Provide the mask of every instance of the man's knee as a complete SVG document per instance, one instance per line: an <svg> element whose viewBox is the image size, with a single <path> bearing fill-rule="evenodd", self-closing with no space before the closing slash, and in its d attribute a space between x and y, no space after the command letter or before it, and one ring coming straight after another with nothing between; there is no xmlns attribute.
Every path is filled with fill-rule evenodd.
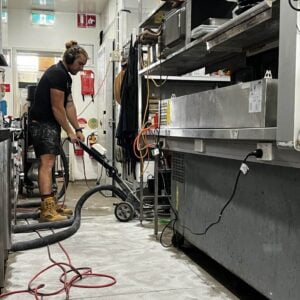
<svg viewBox="0 0 300 300"><path fill-rule="evenodd" d="M40 168L52 169L53 167L55 162L56 156L52 154L44 154L46 155L41 155L40 158Z"/></svg>

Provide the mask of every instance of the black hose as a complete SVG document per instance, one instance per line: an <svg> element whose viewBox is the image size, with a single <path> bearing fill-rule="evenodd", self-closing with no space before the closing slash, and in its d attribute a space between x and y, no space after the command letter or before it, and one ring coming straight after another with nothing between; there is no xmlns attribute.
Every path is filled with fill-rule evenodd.
<svg viewBox="0 0 300 300"><path fill-rule="evenodd" d="M65 153L63 149L63 143L60 147L60 156L63 169L63 184L60 190L58 191L57 192L56 197L58 200L62 198L66 192L69 182L69 166L67 158ZM56 184L56 179L54 174L53 183L55 182ZM55 167L54 168L54 172L55 174ZM64 143L66 140L63 142Z"/></svg>
<svg viewBox="0 0 300 300"><path fill-rule="evenodd" d="M70 237L77 232L80 227L81 219L81 210L84 204L88 198L92 196L92 195L101 191L110 191L114 193L124 201L125 201L127 197L125 193L120 189L114 186L110 185L104 186L97 186L83 194L78 201L75 208L74 216L72 225L69 228L59 232L33 240L14 243L11 246L10 251L14 252L28 250L38 248L57 243Z"/></svg>
<svg viewBox="0 0 300 300"><path fill-rule="evenodd" d="M70 226L74 222L74 218L72 218L70 219L58 222L46 222L33 224L19 225L13 225L12 228L12 232L15 233L22 233L31 232L42 229L55 229L64 228Z"/></svg>
<svg viewBox="0 0 300 300"><path fill-rule="evenodd" d="M17 220L28 219L38 219L40 216L40 212L28 212L26 213L18 213L16 214L16 218Z"/></svg>
<svg viewBox="0 0 300 300"><path fill-rule="evenodd" d="M17 203L17 208L25 208L40 207L41 205L41 199L37 199L39 200L27 200L25 201L23 200Z"/></svg>

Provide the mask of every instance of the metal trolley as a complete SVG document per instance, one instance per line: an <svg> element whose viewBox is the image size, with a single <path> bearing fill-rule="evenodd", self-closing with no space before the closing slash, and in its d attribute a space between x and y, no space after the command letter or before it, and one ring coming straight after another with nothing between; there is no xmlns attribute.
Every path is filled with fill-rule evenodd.
<svg viewBox="0 0 300 300"><path fill-rule="evenodd" d="M121 177L118 172L117 168L112 166L109 162L105 155L103 155L96 150L94 147L89 148L86 144L79 141L80 147L91 156L106 169L108 177L110 177L120 186L118 187L111 185L105 185L101 186L101 191L111 191L112 193L117 195L121 198L122 202L114 204L115 208L114 213L117 219L121 222L126 222L131 220L140 214L140 201L133 191L129 186ZM147 208L152 209L152 207L147 205L143 208L147 210Z"/></svg>

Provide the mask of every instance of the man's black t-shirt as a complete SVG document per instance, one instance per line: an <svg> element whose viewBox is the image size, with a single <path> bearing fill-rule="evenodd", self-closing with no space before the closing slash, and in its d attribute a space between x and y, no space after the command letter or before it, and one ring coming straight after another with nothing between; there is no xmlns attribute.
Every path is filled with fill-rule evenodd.
<svg viewBox="0 0 300 300"><path fill-rule="evenodd" d="M61 61L60 62L48 68L41 78L36 89L34 101L29 113L29 119L44 122L57 123L52 110L51 104L50 89L56 89L64 92L64 107L66 107L68 97L71 97L71 93L72 79L68 72Z"/></svg>

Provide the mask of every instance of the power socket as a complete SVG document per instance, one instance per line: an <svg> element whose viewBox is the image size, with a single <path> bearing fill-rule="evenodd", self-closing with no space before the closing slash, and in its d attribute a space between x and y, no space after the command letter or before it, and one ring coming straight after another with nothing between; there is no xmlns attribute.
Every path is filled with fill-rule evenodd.
<svg viewBox="0 0 300 300"><path fill-rule="evenodd" d="M263 156L261 158L257 158L257 160L270 161L274 160L273 147L272 143L257 143L257 149L261 149L263 152Z"/></svg>
<svg viewBox="0 0 300 300"><path fill-rule="evenodd" d="M194 151L202 153L205 151L205 145L203 140L199 139L195 139L194 142Z"/></svg>

